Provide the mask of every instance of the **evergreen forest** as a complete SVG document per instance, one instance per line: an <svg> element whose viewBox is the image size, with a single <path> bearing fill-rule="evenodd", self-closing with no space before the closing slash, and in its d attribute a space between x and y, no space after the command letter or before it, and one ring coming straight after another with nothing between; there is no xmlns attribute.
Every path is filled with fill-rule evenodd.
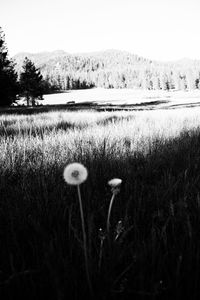
<svg viewBox="0 0 200 300"><path fill-rule="evenodd" d="M40 70L44 79L48 84L50 91L53 89L57 90L80 89L96 87L107 88L127 88L151 90L191 90L200 88L200 61L184 58L180 60L171 62L161 62L148 59L126 52L115 50L108 50L100 52L76 54L70 54L64 51L60 51L37 53L38 54L20 53L14 57L16 64L16 71L20 74L21 68L25 57L31 59Z"/></svg>

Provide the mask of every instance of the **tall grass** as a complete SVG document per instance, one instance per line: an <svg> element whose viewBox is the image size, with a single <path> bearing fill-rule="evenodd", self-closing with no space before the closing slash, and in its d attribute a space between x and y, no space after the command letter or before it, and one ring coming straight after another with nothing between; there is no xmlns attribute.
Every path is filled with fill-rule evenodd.
<svg viewBox="0 0 200 300"><path fill-rule="evenodd" d="M22 299L79 299L85 296L89 298L89 292L84 269L82 236L77 197L72 187L66 185L63 179L63 170L66 164L76 161L83 163L87 167L89 174L88 179L82 186L83 209L85 214L89 267L96 299L179 299L185 296L189 299L198 299L200 292L200 174L200 133L199 129L200 119L199 109L186 110L139 112L56 112L33 115L0 115L0 272L0 291L2 299L14 299L18 296ZM123 179L121 190L116 196L110 220L110 229L111 245L109 245L106 233L106 220L111 194L107 181L115 177Z"/></svg>

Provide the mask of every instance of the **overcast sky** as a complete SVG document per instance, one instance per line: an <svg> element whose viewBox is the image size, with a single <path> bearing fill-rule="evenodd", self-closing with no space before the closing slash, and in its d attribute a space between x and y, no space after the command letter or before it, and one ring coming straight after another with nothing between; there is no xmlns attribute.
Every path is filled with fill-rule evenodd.
<svg viewBox="0 0 200 300"><path fill-rule="evenodd" d="M71 0L0 0L0 24L6 36L6 40L10 56L20 52L36 52L58 50L64 50L71 53L97 51L109 49L125 50L138 55L157 60L171 60L180 59L184 57L200 59L200 0Z"/></svg>

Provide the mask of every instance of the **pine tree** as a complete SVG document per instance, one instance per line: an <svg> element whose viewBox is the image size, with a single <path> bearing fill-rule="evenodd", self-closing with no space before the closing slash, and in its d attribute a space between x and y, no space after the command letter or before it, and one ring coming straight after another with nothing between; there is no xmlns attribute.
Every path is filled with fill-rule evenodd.
<svg viewBox="0 0 200 300"><path fill-rule="evenodd" d="M192 90L195 89L195 77L194 73L192 69L190 69L186 71L186 80L187 88L188 90Z"/></svg>
<svg viewBox="0 0 200 300"><path fill-rule="evenodd" d="M5 36L0 26L0 106L8 106L15 102L18 91L17 74L15 71L13 61L8 59L8 51L5 42Z"/></svg>
<svg viewBox="0 0 200 300"><path fill-rule="evenodd" d="M39 69L37 69L32 61L26 57L24 61L23 67L23 72L21 72L20 77L20 81L21 95L24 96L27 102L27 106L31 105L35 107L36 102L36 98L42 100L43 98L44 84L43 77L40 72Z"/></svg>

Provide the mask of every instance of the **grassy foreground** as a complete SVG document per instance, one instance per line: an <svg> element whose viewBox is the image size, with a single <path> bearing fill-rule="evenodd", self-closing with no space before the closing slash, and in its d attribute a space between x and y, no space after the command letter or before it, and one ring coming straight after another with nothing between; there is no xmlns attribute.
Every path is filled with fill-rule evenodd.
<svg viewBox="0 0 200 300"><path fill-rule="evenodd" d="M200 292L200 119L199 108L176 111L128 112L55 112L32 115L0 115L0 299L50 299L55 300L91 298L96 299L182 299L199 299ZM89 290L85 271L81 224L77 193L75 187L67 185L63 178L63 169L70 162L81 162L88 170L89 175L87 181L80 186L81 190L86 227L89 268L93 291L92 297ZM112 194L107 182L114 177L122 179L121 191L116 196L111 214L110 225L110 236L106 236L106 220L109 204Z"/></svg>

